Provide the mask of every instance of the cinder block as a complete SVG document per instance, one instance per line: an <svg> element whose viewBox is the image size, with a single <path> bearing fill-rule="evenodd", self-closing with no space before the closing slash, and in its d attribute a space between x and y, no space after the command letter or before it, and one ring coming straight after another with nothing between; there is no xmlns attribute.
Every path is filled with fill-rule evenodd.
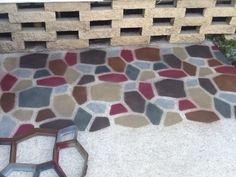
<svg viewBox="0 0 236 177"><path fill-rule="evenodd" d="M214 7L215 5L215 0L178 0L177 3L177 8L199 8Z"/></svg>
<svg viewBox="0 0 236 177"><path fill-rule="evenodd" d="M121 10L101 10L97 11L81 11L80 16L80 21L86 21L103 20L119 20L123 18L123 11Z"/></svg>
<svg viewBox="0 0 236 177"><path fill-rule="evenodd" d="M47 48L50 49L74 49L85 48L89 47L89 45L88 40L78 39L65 39L61 40L58 40L54 42L47 42Z"/></svg>
<svg viewBox="0 0 236 177"><path fill-rule="evenodd" d="M124 18L121 20L114 20L112 23L112 27L115 28L132 28L137 27L152 26L152 23L153 19L151 18Z"/></svg>
<svg viewBox="0 0 236 177"><path fill-rule="evenodd" d="M33 22L49 22L54 21L56 20L54 12L48 12L40 11L42 12L32 11L24 11L26 12L22 12L10 13L9 16L9 21L12 23L16 23Z"/></svg>
<svg viewBox="0 0 236 177"><path fill-rule="evenodd" d="M143 35L147 35L145 36L151 35L149 36L158 35L163 35L178 34L180 31L180 27L170 26L153 26L151 27L143 28Z"/></svg>
<svg viewBox="0 0 236 177"><path fill-rule="evenodd" d="M50 3L45 3L45 10L48 11L59 11L57 12L64 11L83 11L90 10L90 3L86 2L70 2L52 3L48 2Z"/></svg>
<svg viewBox="0 0 236 177"><path fill-rule="evenodd" d="M21 25L19 24L13 24L6 22L2 22L4 23L0 23L0 32L16 32L21 30Z"/></svg>
<svg viewBox="0 0 236 177"><path fill-rule="evenodd" d="M12 3L6 4L1 4L0 2L0 13L13 13L17 11L17 9L16 4Z"/></svg>
<svg viewBox="0 0 236 177"><path fill-rule="evenodd" d="M146 18L154 18L161 17L165 18L172 17L184 17L185 15L185 10L187 9L183 8L154 8L156 9L151 9L151 10L146 12Z"/></svg>
<svg viewBox="0 0 236 177"><path fill-rule="evenodd" d="M113 28L115 29L109 28L111 29L93 29L89 31L81 31L80 34L80 38L83 39L94 39L98 38L98 39L102 38L106 38L119 37L120 36L120 32L119 28Z"/></svg>
<svg viewBox="0 0 236 177"><path fill-rule="evenodd" d="M202 26L200 30L200 33L203 34L234 34L235 30L235 27L230 25L209 25L207 26Z"/></svg>
<svg viewBox="0 0 236 177"><path fill-rule="evenodd" d="M56 33L57 32L53 32L37 31L23 31L19 32L13 33L13 38L25 41L55 41L57 40Z"/></svg>
<svg viewBox="0 0 236 177"><path fill-rule="evenodd" d="M224 35L226 40L236 40L236 34L231 34L233 35Z"/></svg>
<svg viewBox="0 0 236 177"><path fill-rule="evenodd" d="M194 43L203 41L205 38L205 34L231 34L227 36L235 36L236 24L236 0L232 5L224 6L216 6L216 0L177 0L177 7L171 6L156 6L156 0L112 0L112 8L99 8L95 10L90 9L90 2L69 2L53 3L49 2L44 4L44 10L24 9L18 10L15 3L3 4L0 5L0 13L8 13L8 17L0 21L0 32L12 32L12 41L5 41L0 43L0 50L9 51L20 50L24 49L24 41L46 41L48 49L68 49L89 47L89 39L111 38L111 45L144 45L149 43L150 36L158 36L165 35L170 36L170 42L173 43L189 42ZM26 23L45 22L46 31L24 31L21 27L21 23ZM57 31L79 31L79 39L65 39L57 38ZM65 18L61 19L56 19L56 12L63 12L65 11L79 11L80 19ZM103 20L111 20L112 22L111 28L96 28L90 27L90 21L101 21ZM144 16L139 16L131 15L128 17L123 15L124 9L144 9L145 11ZM120 28L142 28L142 34L139 35L126 33L128 36L120 34ZM205 8L203 16L185 15L186 8ZM199 33L181 33L181 26L201 26ZM169 25L153 23L153 18L174 18L174 23ZM212 23L212 17L229 17L230 21L219 23Z"/></svg>
<svg viewBox="0 0 236 177"><path fill-rule="evenodd" d="M216 7L214 8L207 8L205 11L205 16L211 16L221 17L230 16L228 17L236 16L236 8L232 7Z"/></svg>
<svg viewBox="0 0 236 177"><path fill-rule="evenodd" d="M170 43L199 43L204 41L205 39L205 35L203 34L195 34L189 33L191 34L172 34L170 38Z"/></svg>
<svg viewBox="0 0 236 177"><path fill-rule="evenodd" d="M211 24L212 19L211 17L207 17L201 16L203 17L193 16L188 16L190 17L175 18L174 25L175 26L194 26L209 25Z"/></svg>
<svg viewBox="0 0 236 177"><path fill-rule="evenodd" d="M230 20L230 25L235 26L236 26L236 17L232 17L231 22Z"/></svg>
<svg viewBox="0 0 236 177"><path fill-rule="evenodd" d="M149 36L120 36L122 37L112 38L111 43L112 46L133 45L144 45L149 43Z"/></svg>
<svg viewBox="0 0 236 177"><path fill-rule="evenodd" d="M3 41L1 42L0 43L0 53L7 53L15 51L24 50L24 44L23 42L15 41Z"/></svg>
<svg viewBox="0 0 236 177"><path fill-rule="evenodd" d="M83 22L75 20L73 21L65 20L67 21L63 20L64 21L56 20L58 21L46 22L46 31L73 31L77 30L82 31L88 31L89 29L89 22Z"/></svg>
<svg viewBox="0 0 236 177"><path fill-rule="evenodd" d="M113 9L145 9L143 8L148 9L155 8L155 0L148 0L136 1L132 0L126 1L123 0L119 1L113 1Z"/></svg>

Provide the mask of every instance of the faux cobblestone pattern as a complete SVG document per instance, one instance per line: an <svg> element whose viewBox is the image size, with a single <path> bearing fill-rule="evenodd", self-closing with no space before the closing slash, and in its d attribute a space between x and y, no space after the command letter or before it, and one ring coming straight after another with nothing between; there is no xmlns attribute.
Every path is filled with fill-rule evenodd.
<svg viewBox="0 0 236 177"><path fill-rule="evenodd" d="M102 131L108 127L120 126L129 129L137 129L147 126L168 127L190 121L198 123L207 124L225 119L236 119L236 68L219 61L215 54L218 50L211 44L205 45L182 45L177 48L173 47L165 48L152 46L142 47L126 47L99 49L86 49L82 50L34 53L30 54L24 53L1 55L1 69L0 82L1 86L0 99L0 148L4 145L10 146L14 142L25 138L39 131L39 135L56 137L56 148L55 152L59 153L60 149L71 147L80 148L75 139L78 131L95 133L98 131ZM53 161L32 165L32 163L24 165L14 164L15 160L12 154L10 158L11 163L0 170L0 176L7 174L9 170L35 173L36 177L47 170L52 170L60 176L66 177L67 169L60 168L57 154L54 154ZM206 68L212 72L207 75L202 75L201 70ZM38 59L37 63L31 62L25 63L26 61ZM196 54L195 49L203 51ZM94 61L98 57L99 61ZM15 71L22 70L22 72Z"/></svg>
<svg viewBox="0 0 236 177"><path fill-rule="evenodd" d="M159 126L172 126L183 121L194 121L207 123L217 121L224 118L235 119L236 94L236 68L221 62L213 55L217 52L212 44L206 45L186 45L181 47L163 48L151 46L143 47L134 47L99 49L87 49L71 51L49 52L26 54L11 54L3 55L2 62L8 65L1 65L1 90L0 101L1 105L0 130L1 137L12 137L16 132L20 133L25 125L35 127L48 128L59 130L68 126L75 125L79 131L87 131L96 132L110 126L121 126L137 128L150 125ZM212 72L208 75L202 76L200 70L207 67ZM27 67L27 77L21 77L24 72L19 73L14 71ZM88 69L79 69L82 64ZM34 64L31 60L38 60ZM17 62L12 62L13 57Z"/></svg>
<svg viewBox="0 0 236 177"><path fill-rule="evenodd" d="M134 0L112 0L109 5L105 5L101 2L98 2L98 7L91 2L85 2L41 3L34 8L25 6L24 8L20 8L19 4L0 4L0 14L3 14L3 22L0 27L0 32L3 36L0 41L0 52L10 52L28 49L31 44L37 46L45 47L48 49L66 49L85 48L89 46L96 45L99 40L103 44L114 46L125 45L135 45L139 44L146 45L156 41L159 37L167 39L171 43L181 43L185 42L192 43L196 43L204 41L206 35L211 34L224 34L232 38L236 38L235 32L236 28L236 2L232 0L232 3L219 5L218 0L174 0L167 4L163 3L159 3L155 0L144 0L140 1ZM55 61L59 68L56 72L59 75L63 74L66 66L59 61ZM155 60L157 59L150 48L148 60ZM194 57L202 51L200 48L192 52L190 56ZM31 65L31 67L40 67L44 65L42 57L37 66ZM122 53L126 55L128 60L132 60L128 50ZM116 70L122 70L123 62L117 61L120 66ZM85 62L89 64L94 61L91 57ZM175 48L176 54L179 57L180 50ZM210 53L204 52L204 56L211 57ZM224 17L219 21L212 20L219 17ZM137 59L144 58L138 52ZM28 67L27 64L21 63L22 66ZM27 23L31 23L30 27L27 28ZM95 60L99 63L104 62L101 60ZM74 57L72 52L68 57ZM198 9L195 11L191 12L191 9ZM103 23L108 25L95 25ZM75 61L69 61L69 65ZM98 53L97 57L103 55ZM184 59L186 54L182 53ZM90 56L85 53L83 56ZM44 25L38 24L43 22Z"/></svg>

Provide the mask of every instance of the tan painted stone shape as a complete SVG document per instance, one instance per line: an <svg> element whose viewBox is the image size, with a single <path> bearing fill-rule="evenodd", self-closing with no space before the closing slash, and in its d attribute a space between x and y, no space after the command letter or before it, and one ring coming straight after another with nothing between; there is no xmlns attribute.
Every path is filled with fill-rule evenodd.
<svg viewBox="0 0 236 177"><path fill-rule="evenodd" d="M149 124L149 123L145 117L141 115L126 115L119 117L115 119L115 122L116 124L128 127L135 128L143 127Z"/></svg>
<svg viewBox="0 0 236 177"><path fill-rule="evenodd" d="M140 77L139 81L140 79L140 81L144 81L152 79L156 77L155 72L151 71L142 71Z"/></svg>
<svg viewBox="0 0 236 177"><path fill-rule="evenodd" d="M186 60L188 56L185 50L183 49L185 48L179 47L174 47L173 49L174 55L176 55L179 59L184 60Z"/></svg>
<svg viewBox="0 0 236 177"><path fill-rule="evenodd" d="M26 89L32 86L33 83L32 80L23 80L19 81L16 85L13 90L13 92L21 91Z"/></svg>
<svg viewBox="0 0 236 177"><path fill-rule="evenodd" d="M212 108L212 100L211 96L208 95L203 89L199 88L190 88L192 89L188 89L188 93L192 99L199 107L208 109Z"/></svg>
<svg viewBox="0 0 236 177"><path fill-rule="evenodd" d="M27 110L19 109L15 111L12 113L12 116L20 121L29 121L31 119L34 112L31 110Z"/></svg>
<svg viewBox="0 0 236 177"><path fill-rule="evenodd" d="M80 75L77 71L71 68L68 68L66 71L65 76L65 80L66 78L67 83L72 84L77 81Z"/></svg>
<svg viewBox="0 0 236 177"><path fill-rule="evenodd" d="M121 98L121 85L112 83L104 82L106 83L102 83L92 86L91 89L91 94L92 100L106 101L110 102L115 101L119 101Z"/></svg>
<svg viewBox="0 0 236 177"><path fill-rule="evenodd" d="M66 117L71 117L73 113L75 106L76 103L75 102L72 97L73 96L65 95L57 95L59 96L55 96L53 102L53 106L55 111L54 112L57 116Z"/></svg>
<svg viewBox="0 0 236 177"><path fill-rule="evenodd" d="M209 68L200 68L199 75L200 77L207 76L213 74L213 71Z"/></svg>
<svg viewBox="0 0 236 177"><path fill-rule="evenodd" d="M3 63L4 66L7 71L11 71L17 67L17 59L12 57L10 58L6 58Z"/></svg>
<svg viewBox="0 0 236 177"><path fill-rule="evenodd" d="M171 126L181 122L182 120L182 118L179 113L175 112L168 112L164 121L164 126Z"/></svg>

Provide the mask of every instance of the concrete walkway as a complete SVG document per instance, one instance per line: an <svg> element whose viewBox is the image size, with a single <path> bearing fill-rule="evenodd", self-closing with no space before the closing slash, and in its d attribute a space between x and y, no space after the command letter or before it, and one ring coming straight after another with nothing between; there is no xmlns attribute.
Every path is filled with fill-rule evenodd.
<svg viewBox="0 0 236 177"><path fill-rule="evenodd" d="M181 176L202 177L233 177L236 173L235 160L236 154L234 150L236 138L235 120L236 116L236 69L230 65L216 46L209 42L199 45L164 45L99 49L88 49L68 51L58 51L11 54L4 54L0 56L1 61L0 76L1 83L0 102L0 138L23 137L35 128L50 129L57 131L69 127L74 127L79 132L78 139L89 153L88 176L95 177L138 177L177 177ZM76 165L64 160L63 170L67 177L78 175ZM36 154L45 150L34 147L34 141L30 141L28 146L34 149L29 153ZM5 148L0 139L0 161ZM0 166L0 170L6 176L4 169L7 164ZM24 163L34 164L29 159L25 158ZM48 173L49 177L59 176L55 173ZM40 144L44 140L34 140ZM28 153L22 150L17 153ZM74 164L78 163L74 160Z"/></svg>

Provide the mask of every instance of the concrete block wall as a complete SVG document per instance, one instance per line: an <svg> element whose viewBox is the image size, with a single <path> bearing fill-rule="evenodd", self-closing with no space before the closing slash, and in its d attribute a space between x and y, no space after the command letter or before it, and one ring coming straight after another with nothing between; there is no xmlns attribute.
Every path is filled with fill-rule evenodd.
<svg viewBox="0 0 236 177"><path fill-rule="evenodd" d="M149 44L163 39L167 40L171 43L197 43L203 41L208 34L224 34L233 38L236 36L236 0L162 0L160 3L159 0L112 0L114 1L94 2L34 3L24 3L0 4L0 52L8 52L24 50L39 46L49 49L65 49L84 48L96 45L109 45L113 46L126 45Z"/></svg>

